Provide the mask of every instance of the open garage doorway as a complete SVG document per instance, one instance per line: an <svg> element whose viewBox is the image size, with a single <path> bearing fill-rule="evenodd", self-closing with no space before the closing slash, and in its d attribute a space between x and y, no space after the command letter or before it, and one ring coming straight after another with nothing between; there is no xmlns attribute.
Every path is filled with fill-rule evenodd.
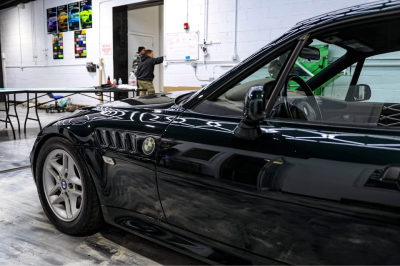
<svg viewBox="0 0 400 266"><path fill-rule="evenodd" d="M129 71L132 71L132 62L139 46L143 46L147 49L154 50L154 57L163 56L163 44L164 40L163 23L164 5L160 1L159 5L150 7L138 8L128 10L128 45ZM163 65L161 64L156 66L154 71L155 77L154 81L153 81L156 92L160 92L163 91Z"/></svg>
<svg viewBox="0 0 400 266"><path fill-rule="evenodd" d="M132 69L133 60L139 46L143 46L154 51L154 57L164 56L164 0L147 1L114 8L113 12L114 42L114 75L126 77L126 80L123 79L124 84L126 82ZM162 92L164 80L163 76L164 72L163 65L161 64L156 66L154 72L155 78L153 82L156 92Z"/></svg>

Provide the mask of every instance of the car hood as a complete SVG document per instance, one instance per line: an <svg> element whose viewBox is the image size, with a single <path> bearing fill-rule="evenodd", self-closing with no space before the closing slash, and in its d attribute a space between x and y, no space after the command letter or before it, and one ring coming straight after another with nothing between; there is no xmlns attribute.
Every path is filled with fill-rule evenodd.
<svg viewBox="0 0 400 266"><path fill-rule="evenodd" d="M103 107L114 108L130 108L139 106L142 107L149 107L153 106L159 108L160 105L170 105L174 104L175 99L183 95L192 93L194 91L177 91L179 92L157 93L153 95L145 96L141 96L134 98L129 98L117 101L105 103L97 106Z"/></svg>

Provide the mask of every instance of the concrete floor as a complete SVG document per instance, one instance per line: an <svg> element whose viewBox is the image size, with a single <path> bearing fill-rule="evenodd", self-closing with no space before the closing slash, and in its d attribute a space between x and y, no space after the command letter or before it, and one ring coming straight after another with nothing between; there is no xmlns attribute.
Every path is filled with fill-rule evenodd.
<svg viewBox="0 0 400 266"><path fill-rule="evenodd" d="M203 263L149 241L128 233L112 226L107 225L98 232L92 235L81 237L73 237L59 232L48 220L41 207L34 182L29 168L19 170L3 171L9 169L29 165L28 156L34 141L34 137L39 131L36 122L29 121L27 134L21 134L19 140L13 140L9 130L0 130L0 265L91 265L95 264L110 265L198 265ZM41 110L43 125L58 118L60 114L47 114ZM23 118L26 109L19 108ZM5 127L0 125L0 129Z"/></svg>

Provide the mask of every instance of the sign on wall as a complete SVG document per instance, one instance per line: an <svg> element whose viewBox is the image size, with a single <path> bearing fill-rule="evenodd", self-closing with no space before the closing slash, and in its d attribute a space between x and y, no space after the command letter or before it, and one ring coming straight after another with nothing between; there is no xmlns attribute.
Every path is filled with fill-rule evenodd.
<svg viewBox="0 0 400 266"><path fill-rule="evenodd" d="M74 2L76 3L72 3L68 4L68 20L69 22L68 27L69 31L73 31L81 29L80 28L80 6L79 2Z"/></svg>
<svg viewBox="0 0 400 266"><path fill-rule="evenodd" d="M101 47L101 56L104 57L112 56L112 48L111 43L107 43L109 44L102 44Z"/></svg>
<svg viewBox="0 0 400 266"><path fill-rule="evenodd" d="M60 33L57 35L58 36L53 38L53 59L64 59L64 55L63 50L64 52L63 43L63 33Z"/></svg>
<svg viewBox="0 0 400 266"><path fill-rule="evenodd" d="M51 8L47 9L47 32L50 33L57 33L57 10L54 6L54 8Z"/></svg>
<svg viewBox="0 0 400 266"><path fill-rule="evenodd" d="M86 40L86 30L79 30L81 31L76 31L74 32L75 42L75 58L85 58L87 57Z"/></svg>
<svg viewBox="0 0 400 266"><path fill-rule="evenodd" d="M58 32L64 32L68 31L68 14L67 5L63 5L58 7L57 8L58 28Z"/></svg>
<svg viewBox="0 0 400 266"><path fill-rule="evenodd" d="M80 14L81 28L84 29L88 29L92 28L92 0L84 0L80 2Z"/></svg>

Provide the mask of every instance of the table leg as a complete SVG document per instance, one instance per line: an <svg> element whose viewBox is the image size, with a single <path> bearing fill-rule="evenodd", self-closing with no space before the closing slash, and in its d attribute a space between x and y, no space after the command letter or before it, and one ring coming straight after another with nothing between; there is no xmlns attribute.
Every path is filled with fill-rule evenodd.
<svg viewBox="0 0 400 266"><path fill-rule="evenodd" d="M20 123L19 118L16 107L17 106L16 103L16 95L14 92L14 99L13 99L15 115L17 120L18 126L18 131L20 135L21 132L20 127Z"/></svg>
<svg viewBox="0 0 400 266"><path fill-rule="evenodd" d="M5 119L6 123L5 121L6 130L8 127L7 112L7 94L4 94L4 100L6 115L6 121Z"/></svg>
<svg viewBox="0 0 400 266"><path fill-rule="evenodd" d="M29 91L27 94L27 110L24 126L24 132L26 135L26 126L29 114L30 109L29 102Z"/></svg>
<svg viewBox="0 0 400 266"><path fill-rule="evenodd" d="M37 93L35 93L35 111L37 120L39 124L40 130L42 130L42 128L40 120L38 114L38 104L37 97Z"/></svg>
<svg viewBox="0 0 400 266"><path fill-rule="evenodd" d="M16 137L13 125L11 119L9 115L9 95L7 94L5 94L5 99L6 115L6 124L7 126L7 121L9 122L13 133L14 141L16 138Z"/></svg>

